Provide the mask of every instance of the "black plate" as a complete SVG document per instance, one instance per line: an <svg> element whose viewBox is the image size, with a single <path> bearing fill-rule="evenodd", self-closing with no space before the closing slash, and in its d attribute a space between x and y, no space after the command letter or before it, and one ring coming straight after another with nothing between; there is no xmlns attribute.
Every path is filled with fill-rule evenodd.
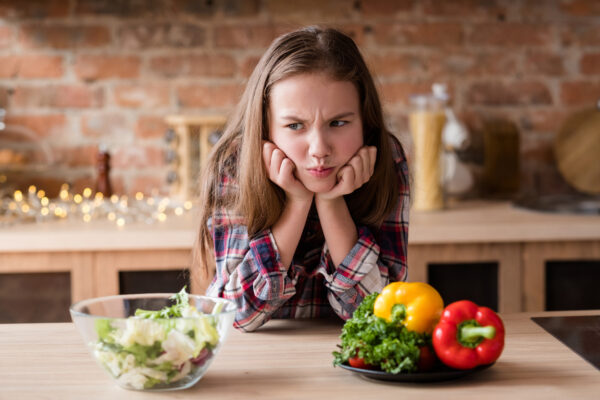
<svg viewBox="0 0 600 400"><path fill-rule="evenodd" d="M459 370L446 367L427 372L405 373L400 373L394 374L382 371L357 368L342 364L341 367L345 369L359 374L365 377L379 380L400 382L413 383L438 382L460 378L486 369L492 366L495 363L491 363L466 370Z"/></svg>

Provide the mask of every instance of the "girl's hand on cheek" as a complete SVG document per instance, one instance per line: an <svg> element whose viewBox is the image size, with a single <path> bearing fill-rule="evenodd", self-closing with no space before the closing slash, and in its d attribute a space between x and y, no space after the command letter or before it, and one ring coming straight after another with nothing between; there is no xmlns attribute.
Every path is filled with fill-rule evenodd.
<svg viewBox="0 0 600 400"><path fill-rule="evenodd" d="M373 146L363 146L349 161L349 162L338 171L336 184L329 192L317 194L317 197L323 200L331 200L353 192L369 180L373 174L377 152L377 148Z"/></svg>
<svg viewBox="0 0 600 400"><path fill-rule="evenodd" d="M294 200L312 200L314 193L310 192L294 175L295 165L276 145L268 141L263 141L263 158L269 179L284 190L288 198Z"/></svg>

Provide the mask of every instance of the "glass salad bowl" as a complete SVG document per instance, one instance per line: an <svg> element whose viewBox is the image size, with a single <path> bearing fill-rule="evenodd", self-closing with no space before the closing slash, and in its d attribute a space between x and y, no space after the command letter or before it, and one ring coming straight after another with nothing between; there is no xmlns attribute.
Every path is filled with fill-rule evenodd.
<svg viewBox="0 0 600 400"><path fill-rule="evenodd" d="M183 290L176 295L163 293L120 295L88 299L73 304L70 308L71 317L96 361L122 388L149 391L163 391L189 388L199 381L206 372L223 344L232 326L236 310L235 304L229 300L188 294Z"/></svg>

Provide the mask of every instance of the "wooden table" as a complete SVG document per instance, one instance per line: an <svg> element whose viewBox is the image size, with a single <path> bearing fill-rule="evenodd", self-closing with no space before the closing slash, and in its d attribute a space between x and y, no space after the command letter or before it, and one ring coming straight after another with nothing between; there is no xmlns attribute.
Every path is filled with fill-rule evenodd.
<svg viewBox="0 0 600 400"><path fill-rule="evenodd" d="M332 352L339 340L341 321L272 321L255 333L232 331L224 347L203 379L192 388L182 391L149 394L121 389L95 364L73 324L24 324L0 325L0 399L168 399L172 398L219 399L350 399L481 399L597 399L600 392L600 372L529 319L530 316L567 315L600 315L600 310L594 311L503 315L507 332L505 350L495 365L485 371L453 381L424 384L399 384L368 380L340 368L332 367Z"/></svg>

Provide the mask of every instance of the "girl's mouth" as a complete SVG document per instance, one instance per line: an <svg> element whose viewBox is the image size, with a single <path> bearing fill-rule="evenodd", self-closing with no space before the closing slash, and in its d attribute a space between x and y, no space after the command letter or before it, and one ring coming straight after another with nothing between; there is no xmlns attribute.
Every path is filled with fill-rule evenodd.
<svg viewBox="0 0 600 400"><path fill-rule="evenodd" d="M308 172L313 176L317 178L324 178L328 176L334 171L334 170L333 166L329 168L314 168L308 169Z"/></svg>

